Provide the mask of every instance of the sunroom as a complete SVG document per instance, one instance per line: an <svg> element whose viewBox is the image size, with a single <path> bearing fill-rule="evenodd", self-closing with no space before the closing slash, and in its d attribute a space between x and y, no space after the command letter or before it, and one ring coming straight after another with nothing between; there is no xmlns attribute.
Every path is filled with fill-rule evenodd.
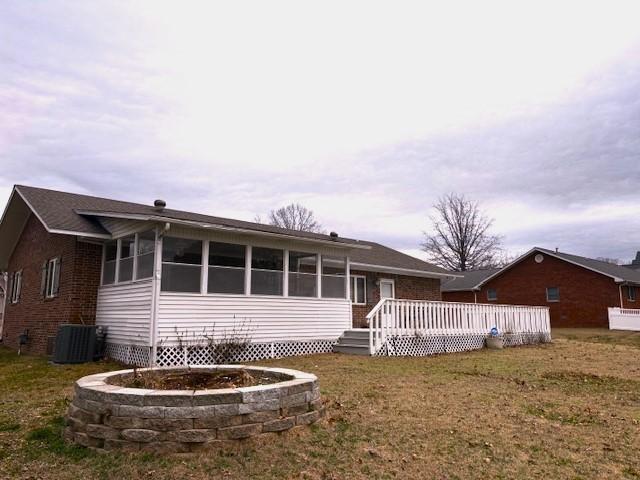
<svg viewBox="0 0 640 480"><path fill-rule="evenodd" d="M330 351L337 338L352 325L349 253L355 249L371 248L354 241L345 241L335 236L324 239L224 229L201 225L199 229L184 223L121 222L122 237L104 243L101 282L97 298L96 324L107 328L107 352L111 357L128 363L169 365L180 361L179 356L190 355L188 363L205 363L213 361L210 345L217 342L244 343L240 360Z"/></svg>

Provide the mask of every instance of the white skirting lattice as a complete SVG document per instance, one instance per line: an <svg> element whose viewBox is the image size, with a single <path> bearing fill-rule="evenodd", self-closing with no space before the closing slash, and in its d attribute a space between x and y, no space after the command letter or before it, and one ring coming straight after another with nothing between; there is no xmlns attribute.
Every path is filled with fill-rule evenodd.
<svg viewBox="0 0 640 480"><path fill-rule="evenodd" d="M158 346L156 363L159 367L186 365L207 365L219 363L235 363L265 359L304 355L330 352L338 340L314 340L316 341L294 342L250 343L230 352L220 353L219 348L208 346Z"/></svg>
<svg viewBox="0 0 640 480"><path fill-rule="evenodd" d="M138 366L149 366L150 358L150 347L146 346L107 343L105 347L105 354L108 358L127 365Z"/></svg>
<svg viewBox="0 0 640 480"><path fill-rule="evenodd" d="M425 356L446 353L458 352L481 349L484 347L486 335L480 334L459 334L456 335L399 336L388 337L385 343L375 355L382 356ZM551 341L550 333L521 333L504 335L504 347L532 344L546 343Z"/></svg>

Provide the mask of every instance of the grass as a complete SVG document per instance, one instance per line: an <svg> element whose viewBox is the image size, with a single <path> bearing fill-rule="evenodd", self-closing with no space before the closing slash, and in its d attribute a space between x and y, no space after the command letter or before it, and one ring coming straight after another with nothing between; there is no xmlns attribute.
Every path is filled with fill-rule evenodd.
<svg viewBox="0 0 640 480"><path fill-rule="evenodd" d="M368 358L339 355L318 355L258 363L295 368L318 374L329 415L322 423L268 440L251 440L232 448L196 457L111 454L100 454L61 442L62 418L72 394L73 381L82 375L119 368L111 362L76 366L52 366L41 358L21 356L0 347L0 478L87 479L165 478L358 479L432 478L443 479L493 478L640 478L640 342L635 334L597 330L554 330L554 344L494 351L481 351L426 358Z"/></svg>

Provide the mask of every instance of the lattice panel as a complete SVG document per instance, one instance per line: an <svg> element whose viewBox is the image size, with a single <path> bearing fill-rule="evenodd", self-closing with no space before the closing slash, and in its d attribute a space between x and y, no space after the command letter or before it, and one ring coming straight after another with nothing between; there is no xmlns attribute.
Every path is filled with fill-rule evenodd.
<svg viewBox="0 0 640 480"><path fill-rule="evenodd" d="M149 366L150 358L150 347L134 345L127 345L111 343L107 343L105 347L105 353L107 357L127 365L144 366Z"/></svg>
<svg viewBox="0 0 640 480"><path fill-rule="evenodd" d="M390 337L376 355L381 356L426 356L438 354L476 350L484 348L486 335L479 334L437 335L409 337ZM521 333L505 335L505 347L530 344L545 343L551 340L550 333Z"/></svg>
<svg viewBox="0 0 640 480"><path fill-rule="evenodd" d="M234 353L227 358L219 355L216 351L216 347L204 346L194 346L182 347L176 346L158 347L156 363L159 366L196 365L206 365L222 363L238 363L263 359L331 352L333 345L337 342L325 340L317 340L319 341L299 342L257 343L250 343L240 351Z"/></svg>

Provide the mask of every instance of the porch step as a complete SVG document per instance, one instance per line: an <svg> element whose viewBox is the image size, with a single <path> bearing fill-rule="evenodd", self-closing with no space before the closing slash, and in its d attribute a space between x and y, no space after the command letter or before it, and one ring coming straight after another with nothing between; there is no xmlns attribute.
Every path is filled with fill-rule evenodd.
<svg viewBox="0 0 640 480"><path fill-rule="evenodd" d="M370 354L369 349L369 330L346 330L339 339L337 344L333 347L333 351L337 353L342 353L358 355L364 355L368 356Z"/></svg>

